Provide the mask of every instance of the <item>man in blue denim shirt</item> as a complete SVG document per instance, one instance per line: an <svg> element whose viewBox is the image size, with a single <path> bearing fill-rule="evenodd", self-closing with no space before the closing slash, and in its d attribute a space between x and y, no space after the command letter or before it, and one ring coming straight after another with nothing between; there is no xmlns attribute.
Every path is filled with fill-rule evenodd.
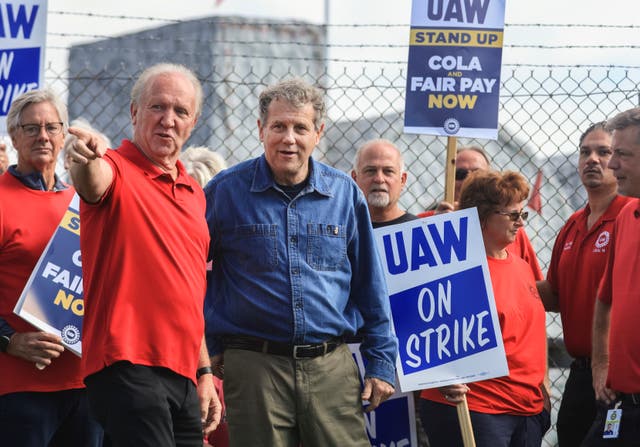
<svg viewBox="0 0 640 447"><path fill-rule="evenodd" d="M295 78L268 88L260 95L259 135L265 149L263 156L239 164L218 174L206 187L207 219L212 239L210 253L213 264L205 305L209 346L216 362L224 350L225 392L231 446L369 446L362 414L362 400L368 400L371 411L394 392L397 341L390 328L390 313L383 271L375 247L367 205L361 192L348 176L310 158L323 132L324 103L321 91ZM361 350L367 363L362 394L356 365L342 338L358 331L364 336Z"/></svg>

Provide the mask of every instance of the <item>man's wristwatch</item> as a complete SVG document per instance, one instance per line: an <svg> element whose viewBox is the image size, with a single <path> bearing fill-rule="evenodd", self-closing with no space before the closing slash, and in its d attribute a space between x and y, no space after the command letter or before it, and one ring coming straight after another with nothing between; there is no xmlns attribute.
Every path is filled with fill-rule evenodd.
<svg viewBox="0 0 640 447"><path fill-rule="evenodd" d="M213 370L211 366L206 366L199 368L196 373L196 378L198 379L202 376L206 374L213 374Z"/></svg>
<svg viewBox="0 0 640 447"><path fill-rule="evenodd" d="M0 352L5 353L6 353L7 350L11 339L9 336L3 335L1 336L0 337Z"/></svg>

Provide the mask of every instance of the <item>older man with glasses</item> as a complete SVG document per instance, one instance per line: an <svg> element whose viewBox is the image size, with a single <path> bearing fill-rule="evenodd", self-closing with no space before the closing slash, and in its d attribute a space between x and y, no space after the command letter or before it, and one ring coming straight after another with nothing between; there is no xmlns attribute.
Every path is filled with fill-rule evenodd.
<svg viewBox="0 0 640 447"><path fill-rule="evenodd" d="M60 337L40 331L13 314L13 309L32 271L68 207L74 192L73 188L61 181L55 173L57 159L64 142L67 117L66 107L51 91L29 91L14 100L7 115L7 129L18 155L17 164L10 166L7 173L0 177L0 437L2 445L29 447L53 445L96 447L102 445L102 431L97 423L89 417L88 405L79 358L63 348Z"/></svg>

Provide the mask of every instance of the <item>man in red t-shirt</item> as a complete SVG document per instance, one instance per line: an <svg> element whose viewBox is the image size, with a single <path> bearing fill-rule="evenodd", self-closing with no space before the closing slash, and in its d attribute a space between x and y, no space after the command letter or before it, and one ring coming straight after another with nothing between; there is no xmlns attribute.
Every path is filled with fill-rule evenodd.
<svg viewBox="0 0 640 447"><path fill-rule="evenodd" d="M617 194L617 183L612 171L606 167L612 154L611 145L611 132L606 129L605 122L593 124L581 135L579 143L578 173L588 196L587 206L573 214L561 230L555 242L546 281L538 281L538 288L547 311L560 312L562 320L565 345L569 354L574 357L564 391L557 421L558 442L560 447L579 446L590 428L596 413L596 402L592 385L591 362L591 334L596 293L611 245L611 237L616 217L622 208L630 199Z"/></svg>
<svg viewBox="0 0 640 447"><path fill-rule="evenodd" d="M105 150L94 135L80 130L72 131L80 139L70 149L72 180L80 197L81 242L85 298L85 314L83 324L83 365L91 409L115 445L202 446L202 436L214 429L220 419L220 403L215 393L210 362L204 338L204 317L203 310L209 237L205 218L205 200L203 191L178 159L181 149L195 125L202 107L202 88L194 74L183 65L159 64L145 70L132 87L130 108L133 127L133 140L125 140L117 150Z"/></svg>
<svg viewBox="0 0 640 447"><path fill-rule="evenodd" d="M637 283L640 272L640 208L638 200L633 200L620 211L614 226L613 240L602 281L598 291L594 314L592 362L593 384L596 398L599 402L597 415L582 446L640 446L640 332L637 328L640 309L640 292ZM607 122L607 128L612 130L612 155L608 165L617 180L619 193L629 197L640 198L640 107L620 113ZM617 437L603 439L608 425L614 419L618 425Z"/></svg>

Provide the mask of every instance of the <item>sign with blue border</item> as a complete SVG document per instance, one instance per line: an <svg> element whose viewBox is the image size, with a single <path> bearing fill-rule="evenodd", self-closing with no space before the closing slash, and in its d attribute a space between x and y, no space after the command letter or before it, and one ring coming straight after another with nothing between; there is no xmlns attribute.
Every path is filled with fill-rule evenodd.
<svg viewBox="0 0 640 447"><path fill-rule="evenodd" d="M422 134L497 139L500 77L502 55L505 0L413 0L405 102L405 132Z"/></svg>
<svg viewBox="0 0 640 447"><path fill-rule="evenodd" d="M12 102L15 98L28 91L40 88L44 85L44 58L46 43L47 0L23 0L19 1L0 1L0 134L7 134L6 116Z"/></svg>
<svg viewBox="0 0 640 447"><path fill-rule="evenodd" d="M508 369L477 210L473 208L378 228L374 231L388 286L393 327L399 343L399 354L396 364L400 386L403 392L470 382L508 375Z"/></svg>
<svg viewBox="0 0 640 447"><path fill-rule="evenodd" d="M82 349L81 342L82 320L84 313L83 289L80 241L79 196L75 194L66 212L35 267L14 309L14 313L41 330L61 336L63 345L76 355L81 356Z"/></svg>

